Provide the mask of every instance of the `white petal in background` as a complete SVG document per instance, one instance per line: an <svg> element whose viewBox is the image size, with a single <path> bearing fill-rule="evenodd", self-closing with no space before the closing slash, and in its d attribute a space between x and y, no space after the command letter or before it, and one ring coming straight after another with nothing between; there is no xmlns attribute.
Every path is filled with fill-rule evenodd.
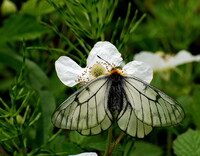
<svg viewBox="0 0 200 156"><path fill-rule="evenodd" d="M75 155L68 155L71 156L99 156L94 152L86 152L84 153L83 153Z"/></svg>
<svg viewBox="0 0 200 156"><path fill-rule="evenodd" d="M157 70L165 68L165 62L162 57L153 53L145 51L143 51L135 55L134 60L141 61L149 65L155 70Z"/></svg>
<svg viewBox="0 0 200 156"><path fill-rule="evenodd" d="M181 51L176 55L173 57L172 56L168 63L170 67L173 67L183 64L196 61L200 61L200 55L196 55L196 56L191 55L188 51L183 50Z"/></svg>
<svg viewBox="0 0 200 156"><path fill-rule="evenodd" d="M191 55L188 51L182 50L174 56L168 55L167 54L163 57L155 53L143 51L138 54L135 55L134 59L140 61L144 62L148 64L152 67L154 71L158 70L162 70L168 68L174 68L179 65L187 63L196 61L200 61L200 55L196 55L196 56Z"/></svg>

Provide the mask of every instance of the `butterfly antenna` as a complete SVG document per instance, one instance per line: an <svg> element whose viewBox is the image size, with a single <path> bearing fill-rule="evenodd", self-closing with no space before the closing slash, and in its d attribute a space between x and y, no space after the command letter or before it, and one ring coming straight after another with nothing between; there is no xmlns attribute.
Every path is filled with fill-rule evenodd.
<svg viewBox="0 0 200 156"><path fill-rule="evenodd" d="M111 66L112 66L109 62L98 55L97 56L97 57L104 61Z"/></svg>

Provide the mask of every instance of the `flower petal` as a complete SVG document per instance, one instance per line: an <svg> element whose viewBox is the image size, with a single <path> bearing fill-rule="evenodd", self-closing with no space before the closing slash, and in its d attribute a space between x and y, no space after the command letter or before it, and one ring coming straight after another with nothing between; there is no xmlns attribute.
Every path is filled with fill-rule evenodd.
<svg viewBox="0 0 200 156"><path fill-rule="evenodd" d="M149 65L154 69L152 70L158 70L162 69L166 67L166 64L162 57L153 53L144 51L143 51L138 54L136 54L134 58L135 60L143 62Z"/></svg>
<svg viewBox="0 0 200 156"><path fill-rule="evenodd" d="M130 74L141 79L142 80L148 83L150 83L153 78L153 72L152 68L148 65L142 62L138 61L133 61L131 62L130 62L124 66L122 70L123 70L128 74Z"/></svg>
<svg viewBox="0 0 200 156"><path fill-rule="evenodd" d="M55 66L57 74L62 83L63 83L68 86L71 87L77 84L78 82L74 81L77 80L78 76L82 74L84 70L84 69L80 67L77 63L70 58L66 56L62 56L55 62Z"/></svg>
<svg viewBox="0 0 200 156"><path fill-rule="evenodd" d="M80 154L74 155L68 155L71 156L99 156L94 152L85 152Z"/></svg>
<svg viewBox="0 0 200 156"><path fill-rule="evenodd" d="M200 61L200 55L195 56L191 55L188 51L183 50L181 51L177 54L177 55L173 57L169 60L168 65L170 67L174 67L182 64L191 62L196 61Z"/></svg>
<svg viewBox="0 0 200 156"><path fill-rule="evenodd" d="M113 65L118 66L122 63L122 59L121 55L117 49L114 45L107 41L99 41L101 42L97 42L94 46L90 52L90 53L87 59L87 66L92 67L95 63L99 62L103 62L107 61L109 64ZM96 56L100 56L102 59L101 59L98 57ZM103 58L105 60L102 60Z"/></svg>

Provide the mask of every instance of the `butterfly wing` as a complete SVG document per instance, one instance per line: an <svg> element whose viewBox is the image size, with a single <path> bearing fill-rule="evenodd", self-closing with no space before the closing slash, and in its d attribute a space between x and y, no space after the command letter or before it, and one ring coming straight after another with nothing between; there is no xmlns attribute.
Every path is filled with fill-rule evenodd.
<svg viewBox="0 0 200 156"><path fill-rule="evenodd" d="M123 86L128 103L127 105L132 109L129 109L130 113L131 114L135 114L131 116L133 116L142 122L143 125L148 127L147 125L155 127L162 127L166 126L175 125L179 123L183 120L184 116L184 112L180 104L176 101L161 91L145 82L135 77L131 76L124 76Z"/></svg>
<svg viewBox="0 0 200 156"><path fill-rule="evenodd" d="M96 126L91 128L82 130L78 130L79 133L83 135L94 135L98 134L107 129L111 126L112 122L112 121L107 114L105 117L101 122L102 123L100 123Z"/></svg>
<svg viewBox="0 0 200 156"><path fill-rule="evenodd" d="M146 124L139 120L136 116L132 106L131 105L125 97L124 102L123 108L122 110L118 116L117 119L117 123L120 129L126 133L134 137L142 138L146 135L150 133L152 130L152 126Z"/></svg>
<svg viewBox="0 0 200 156"><path fill-rule="evenodd" d="M113 118L111 113L110 112L107 105L108 97L108 92L111 85L106 76L104 76L97 79L96 79L80 89L72 95L60 105L54 113L52 117L52 121L55 126L59 128L65 129L76 130L80 133L84 135L91 135L98 134L102 131L107 129L111 126Z"/></svg>

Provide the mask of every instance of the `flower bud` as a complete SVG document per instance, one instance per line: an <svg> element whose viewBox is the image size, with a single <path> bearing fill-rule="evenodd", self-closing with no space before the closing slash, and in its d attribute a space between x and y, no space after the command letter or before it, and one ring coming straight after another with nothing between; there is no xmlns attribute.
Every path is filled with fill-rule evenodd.
<svg viewBox="0 0 200 156"><path fill-rule="evenodd" d="M8 15L16 12L17 11L17 7L16 7L15 3L11 2L13 1L8 0L4 0L1 6L1 11L2 15Z"/></svg>

